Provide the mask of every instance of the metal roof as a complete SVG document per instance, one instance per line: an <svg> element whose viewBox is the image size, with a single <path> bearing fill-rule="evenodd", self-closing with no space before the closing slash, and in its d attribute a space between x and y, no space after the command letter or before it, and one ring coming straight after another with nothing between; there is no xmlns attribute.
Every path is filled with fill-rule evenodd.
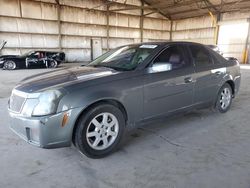
<svg viewBox="0 0 250 188"><path fill-rule="evenodd" d="M144 6L141 8L148 9L153 9L158 12L160 13L169 19L174 20L186 18L196 17L205 15L210 14L216 14L228 12L240 11L244 11L249 10L250 12L250 0L143 0L144 3L150 7L146 7Z"/></svg>

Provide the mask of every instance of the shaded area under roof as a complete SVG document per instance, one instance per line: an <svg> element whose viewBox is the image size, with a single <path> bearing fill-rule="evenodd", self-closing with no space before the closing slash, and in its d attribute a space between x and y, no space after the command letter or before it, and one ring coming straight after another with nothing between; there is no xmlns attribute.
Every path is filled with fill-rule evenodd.
<svg viewBox="0 0 250 188"><path fill-rule="evenodd" d="M158 11L163 15L172 20L195 17L200 16L206 15L210 12L213 14L223 13L226 12L243 11L248 10L250 11L250 0L143 0L146 4Z"/></svg>

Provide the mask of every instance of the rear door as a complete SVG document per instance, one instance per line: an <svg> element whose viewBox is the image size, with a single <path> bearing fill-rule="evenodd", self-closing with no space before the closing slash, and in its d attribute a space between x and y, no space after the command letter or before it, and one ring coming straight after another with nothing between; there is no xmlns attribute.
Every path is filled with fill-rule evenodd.
<svg viewBox="0 0 250 188"><path fill-rule="evenodd" d="M186 52L183 45L178 44L167 47L157 55L150 65L146 70L144 77L144 119L150 118L156 116L163 115L177 110L183 108L193 105L193 91L194 83L192 77L194 72L194 68L191 62L188 60Z"/></svg>
<svg viewBox="0 0 250 188"><path fill-rule="evenodd" d="M215 96L217 92L218 84L218 80L220 76L220 70L216 71L213 59L208 49L201 45L193 44L189 46L190 54L191 54L193 61L195 65L195 74L194 78L196 82L194 90L194 104L207 103L213 102Z"/></svg>

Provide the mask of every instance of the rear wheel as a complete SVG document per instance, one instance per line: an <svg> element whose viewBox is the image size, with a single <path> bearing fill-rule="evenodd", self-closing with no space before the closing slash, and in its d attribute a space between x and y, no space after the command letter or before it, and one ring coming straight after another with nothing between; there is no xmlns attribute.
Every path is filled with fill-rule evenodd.
<svg viewBox="0 0 250 188"><path fill-rule="evenodd" d="M91 109L85 114L81 116L74 133L74 142L79 151L89 157L94 158L101 158L106 156L113 152L118 148L121 143L124 134L125 124L125 120L123 114L120 109L115 106L108 104L101 104Z"/></svg>
<svg viewBox="0 0 250 188"><path fill-rule="evenodd" d="M219 112L223 113L227 112L230 108L232 101L232 90L231 86L227 83L225 83L221 88L218 95L216 104L216 108Z"/></svg>
<svg viewBox="0 0 250 188"><path fill-rule="evenodd" d="M9 60L5 62L3 66L3 69L8 70L12 70L16 69L16 63L13 61L11 60Z"/></svg>

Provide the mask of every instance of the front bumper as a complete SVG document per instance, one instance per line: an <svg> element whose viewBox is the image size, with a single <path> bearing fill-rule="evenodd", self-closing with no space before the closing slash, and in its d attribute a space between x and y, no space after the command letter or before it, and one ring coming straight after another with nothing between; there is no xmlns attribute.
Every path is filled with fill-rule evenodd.
<svg viewBox="0 0 250 188"><path fill-rule="evenodd" d="M10 129L24 140L33 145L44 148L51 148L66 147L71 145L73 129L77 118L81 111L82 110L78 108L74 108L67 111L58 113L53 115L40 117L24 117L18 114L14 113L10 111L9 112L11 119ZM63 118L66 113L68 115L68 119L67 123L63 126L62 125Z"/></svg>

